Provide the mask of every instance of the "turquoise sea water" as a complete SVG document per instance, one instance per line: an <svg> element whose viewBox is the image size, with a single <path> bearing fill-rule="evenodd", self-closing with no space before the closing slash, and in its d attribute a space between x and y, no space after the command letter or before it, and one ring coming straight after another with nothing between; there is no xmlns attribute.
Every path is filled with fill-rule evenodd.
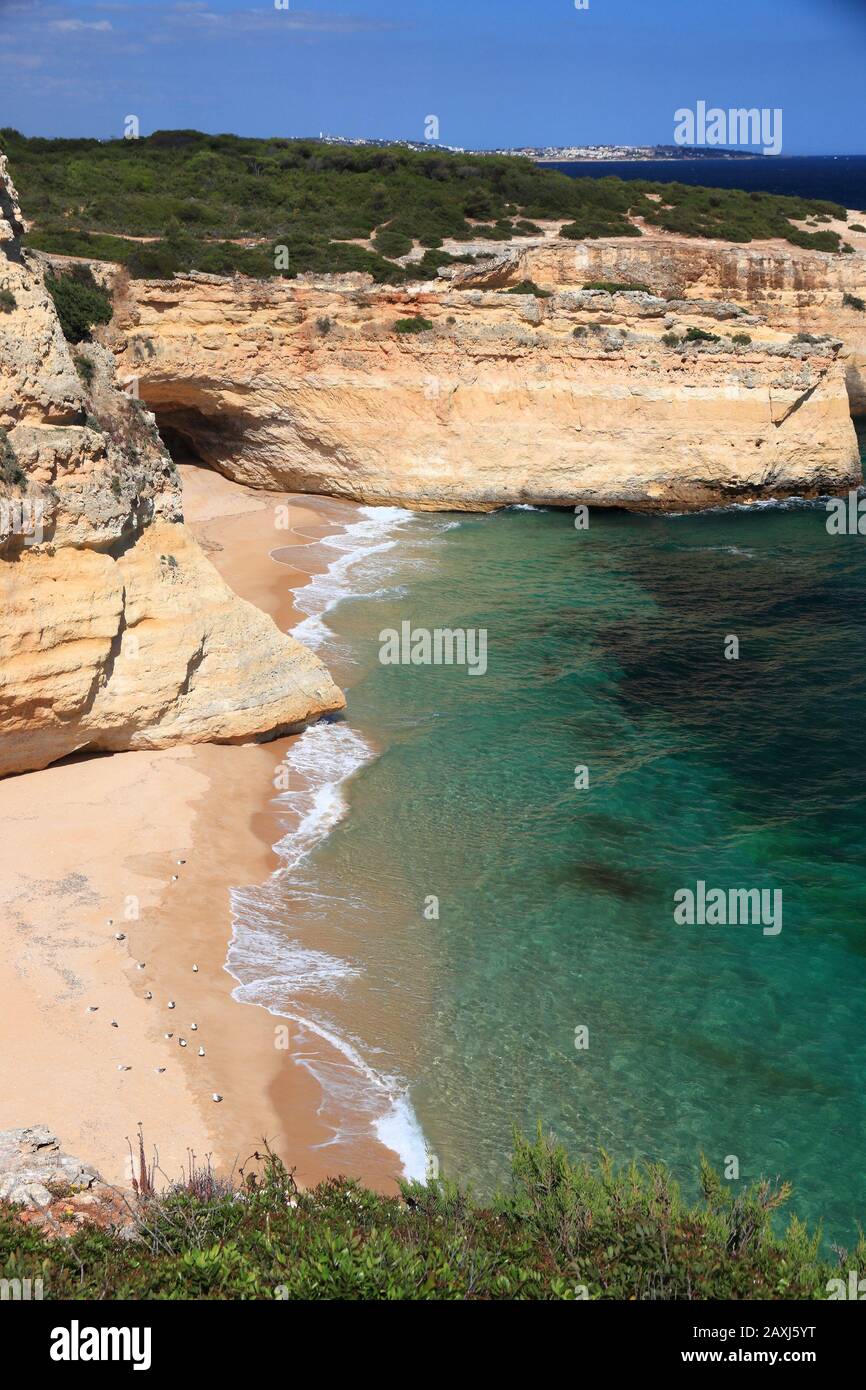
<svg viewBox="0 0 866 1390"><path fill-rule="evenodd" d="M301 971L270 969L268 1005L312 1020L395 1085L402 1079L427 1144L443 1170L486 1191L507 1172L512 1124L531 1129L539 1118L577 1154L664 1159L691 1189L701 1150L718 1165L736 1154L743 1179L780 1174L794 1181L799 1212L824 1219L827 1237L853 1242L855 1220L866 1215L866 1028L866 924L863 911L866 689L866 537L828 536L822 507L792 505L659 518L593 511L588 531L576 531L571 512L517 510L456 520L407 516L396 524L397 545L360 565L368 596L344 601L327 613L327 655L349 686L347 725L315 732L363 742L365 762L341 790L349 811L314 848L298 853L270 889L271 936L322 965L304 985ZM489 670L481 677L453 667L382 666L378 634L406 620L416 627L486 628ZM700 879L712 887L782 889L783 930L765 937L760 926L677 926L672 895ZM739 661L723 659L728 635L739 638ZM589 768L589 788L574 788L578 764ZM309 803L319 820L328 813L319 791ZM578 1026L590 1030L586 1051L573 1045ZM431 894L439 899L438 921L424 917Z"/></svg>

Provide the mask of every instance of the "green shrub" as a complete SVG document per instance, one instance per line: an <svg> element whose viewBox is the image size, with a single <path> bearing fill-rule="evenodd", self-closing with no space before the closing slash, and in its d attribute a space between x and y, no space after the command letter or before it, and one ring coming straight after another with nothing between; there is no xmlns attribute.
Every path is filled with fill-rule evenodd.
<svg viewBox="0 0 866 1390"><path fill-rule="evenodd" d="M431 330L434 326L432 322L424 317L418 316L399 320L394 323L394 330L399 334L419 334L423 332Z"/></svg>
<svg viewBox="0 0 866 1390"><path fill-rule="evenodd" d="M553 292L544 290L539 287L532 280L523 280L516 285L505 291L510 294L521 295L530 295L540 298L550 298Z"/></svg>
<svg viewBox="0 0 866 1390"><path fill-rule="evenodd" d="M823 341L822 337L806 332L798 332L793 338L794 343L813 345L817 345Z"/></svg>
<svg viewBox="0 0 866 1390"><path fill-rule="evenodd" d="M843 305L854 309L858 311L866 311L866 301L859 297L846 293L843 296Z"/></svg>
<svg viewBox="0 0 866 1390"><path fill-rule="evenodd" d="M390 230L386 228L378 232L373 239L373 247L384 257L394 259L407 255L412 249L412 240L399 232Z"/></svg>
<svg viewBox="0 0 866 1390"><path fill-rule="evenodd" d="M108 323L112 316L112 307L109 295L96 281L90 268L85 266L76 266L59 276L52 273L46 276L45 282L54 302L62 330L67 340L73 343L78 343L88 338L94 325Z"/></svg>
<svg viewBox="0 0 866 1390"><path fill-rule="evenodd" d="M83 354L76 353L73 356L74 365L79 376L84 385L88 388L92 383L96 370L95 365L92 359Z"/></svg>
<svg viewBox="0 0 866 1390"><path fill-rule="evenodd" d="M331 332L333 325L332 320L327 316L321 316L316 319L316 329L321 336L326 336Z"/></svg>
<svg viewBox="0 0 866 1390"><path fill-rule="evenodd" d="M5 312L11 312L16 306L17 302L13 293L7 287L0 290L0 311Z"/></svg>
<svg viewBox="0 0 866 1390"><path fill-rule="evenodd" d="M33 1225L23 1225L12 1207L0 1203L0 1275L13 1278L38 1268L48 1300L264 1300L366 1301L504 1300L806 1300L826 1298L828 1281L866 1263L866 1239L831 1259L821 1256L819 1236L792 1217L784 1231L775 1230L792 1189L779 1181L726 1182L702 1159L699 1200L688 1202L663 1164L616 1166L604 1153L597 1163L573 1163L557 1142L540 1134L532 1143L516 1136L510 1183L484 1207L447 1179L401 1184L401 1196L381 1196L346 1178L333 1178L304 1193L278 1158L267 1152L262 1173L230 1181L198 1166L161 1196L143 1181L131 1240L95 1226L83 1226L66 1239L47 1241Z"/></svg>
<svg viewBox="0 0 866 1390"><path fill-rule="evenodd" d="M685 341L690 342L717 342L721 340L719 336L695 326L690 326L687 330L685 336Z"/></svg>
<svg viewBox="0 0 866 1390"><path fill-rule="evenodd" d="M7 432L4 427L0 426L0 482L17 486L23 484L26 480L25 475L18 465L17 458Z"/></svg>
<svg viewBox="0 0 866 1390"><path fill-rule="evenodd" d="M861 224L857 223L848 224L850 230L860 233L866 233L866 227Z"/></svg>
<svg viewBox="0 0 866 1390"><path fill-rule="evenodd" d="M646 293L652 293L648 286L642 283L606 281L594 281L583 284L582 289L587 290L603 291L612 294L620 292L627 292L638 291Z"/></svg>
<svg viewBox="0 0 866 1390"><path fill-rule="evenodd" d="M742 332L732 335L732 342L737 345L745 346L752 344L752 339L750 335Z"/></svg>
<svg viewBox="0 0 866 1390"><path fill-rule="evenodd" d="M661 338L663 344L668 347L675 347L679 345L680 339L676 333L672 332L665 332Z"/></svg>
<svg viewBox="0 0 866 1390"><path fill-rule="evenodd" d="M587 333L587 327L584 325L578 325L573 330L573 338L578 339L585 337Z"/></svg>

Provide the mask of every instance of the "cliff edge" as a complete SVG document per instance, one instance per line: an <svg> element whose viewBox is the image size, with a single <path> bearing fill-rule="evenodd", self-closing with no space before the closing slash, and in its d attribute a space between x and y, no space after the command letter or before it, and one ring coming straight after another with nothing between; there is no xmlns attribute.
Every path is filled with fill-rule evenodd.
<svg viewBox="0 0 866 1390"><path fill-rule="evenodd" d="M258 487L329 493L366 502L430 509L480 510L517 503L616 506L639 510L681 510L763 499L843 493L862 481L853 415L865 314L846 304L845 295L866 283L866 255L799 254L796 248L731 248L660 235L605 241L577 243L555 237L533 248L505 251L490 265L452 270L452 277L397 287L372 285L362 276L300 276L295 281L231 279L192 273L167 281L130 280L108 335L125 372L136 377L168 440L173 432L206 463L234 479ZM618 293L616 282L645 287Z"/></svg>
<svg viewBox="0 0 866 1390"><path fill-rule="evenodd" d="M76 751L158 748L181 742L233 742L271 736L343 706L344 699L320 661L227 587L182 523L180 481L147 408L117 387L111 353L87 343L76 360L62 334L40 261L20 246L24 224L4 158L0 156L0 776L45 766Z"/></svg>

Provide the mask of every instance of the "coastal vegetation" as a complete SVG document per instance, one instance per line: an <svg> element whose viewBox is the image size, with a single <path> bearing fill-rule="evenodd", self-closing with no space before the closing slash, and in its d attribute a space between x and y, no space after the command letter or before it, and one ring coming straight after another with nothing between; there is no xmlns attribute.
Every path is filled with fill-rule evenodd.
<svg viewBox="0 0 866 1390"><path fill-rule="evenodd" d="M184 1179L159 1196L143 1152L124 1234L89 1223L66 1238L50 1241L7 1206L0 1206L0 1278L42 1278L47 1299L352 1299L361 1300L826 1299L831 1281L866 1263L866 1241L831 1260L820 1254L821 1237L793 1217L781 1235L774 1230L774 1217L791 1195L787 1183L729 1184L701 1160L701 1200L689 1205L662 1164L617 1168L605 1154L596 1164L572 1163L561 1146L540 1132L532 1143L516 1135L510 1185L485 1206L447 1180L403 1184L400 1197L380 1196L343 1177L302 1193L281 1161L268 1150L258 1171L221 1180L207 1167L192 1164Z"/></svg>
<svg viewBox="0 0 866 1390"><path fill-rule="evenodd" d="M525 279L505 292L517 295L531 295L538 298L551 298L552 292L541 289L534 281Z"/></svg>
<svg viewBox="0 0 866 1390"><path fill-rule="evenodd" d="M66 339L74 345L89 338L93 326L110 322L113 313L110 295L97 282L89 266L76 265L63 274L51 274L46 277L46 286L54 302L61 328Z"/></svg>
<svg viewBox="0 0 866 1390"><path fill-rule="evenodd" d="M599 280L585 283L582 288L586 290L602 291L611 294L622 292L637 292L652 293L650 287L643 283L621 282Z"/></svg>
<svg viewBox="0 0 866 1390"><path fill-rule="evenodd" d="M640 235L639 218L649 227L737 242L776 237L816 250L839 251L842 239L824 225L832 219L846 220L845 209L827 201L609 177L572 178L523 158L390 147L328 145L314 140L252 139L185 130L157 132L137 140L29 139L6 127L0 131L0 151L8 155L21 197L33 225L25 243L44 251L124 263L133 278L166 278L179 271L292 277L302 272L368 271L377 282L394 283L437 272L444 240L496 242L540 234L539 221L562 223L562 235L575 239ZM399 264L417 241L426 253L419 267Z"/></svg>
<svg viewBox="0 0 866 1390"><path fill-rule="evenodd" d="M0 482L18 487L26 481L24 473L19 467L16 455L6 430L0 425Z"/></svg>

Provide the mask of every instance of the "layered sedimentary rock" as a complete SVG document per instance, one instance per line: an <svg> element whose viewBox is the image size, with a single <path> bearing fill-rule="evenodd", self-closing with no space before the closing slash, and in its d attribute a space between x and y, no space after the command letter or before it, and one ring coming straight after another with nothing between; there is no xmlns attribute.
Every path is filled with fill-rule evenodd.
<svg viewBox="0 0 866 1390"><path fill-rule="evenodd" d="M122 294L113 329L113 347L166 431L174 431L211 466L250 485L325 492L374 503L397 502L420 508L478 509L520 502L682 509L740 500L844 492L862 477L848 391L856 388L856 354L866 316L843 305L843 295L866 285L866 255L829 256L780 245L754 248L650 235L582 244L556 238L435 282L405 288L373 287L361 277L305 277L293 282L258 282L193 275L168 282L131 282ZM653 293L606 293L582 288L599 279L645 283ZM689 329L716 335L717 341L682 342ZM398 331L401 319L423 318L418 334ZM513 293L527 279L546 294ZM805 329L822 341L795 341Z"/></svg>
<svg viewBox="0 0 866 1390"><path fill-rule="evenodd" d="M44 284L42 265L20 249L21 213L0 158L0 775L40 767L80 749L155 748L182 741L232 741L273 734L343 705L342 696L317 658L277 630L272 620L231 593L182 524L179 479L148 411L115 385L113 359L106 349L88 343L80 350L78 371Z"/></svg>

